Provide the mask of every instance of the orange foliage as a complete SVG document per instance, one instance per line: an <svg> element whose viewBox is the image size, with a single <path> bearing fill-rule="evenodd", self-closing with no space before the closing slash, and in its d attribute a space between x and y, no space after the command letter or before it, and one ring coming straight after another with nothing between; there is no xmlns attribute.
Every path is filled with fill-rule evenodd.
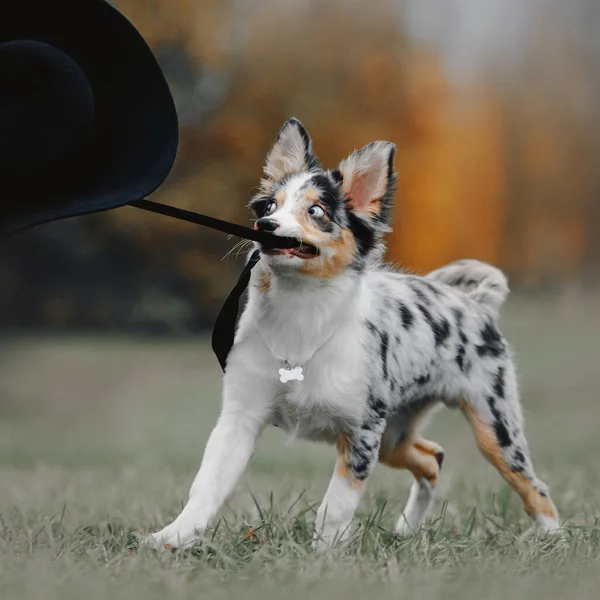
<svg viewBox="0 0 600 600"><path fill-rule="evenodd" d="M589 169L586 180L578 176L571 154L575 143L568 118L562 118L563 128L548 127L558 112L544 100L548 91L523 82L523 97L507 94L496 85L482 82L458 89L451 84L436 54L406 40L396 2L382 0L364 3L333 0L317 3L260 3L244 9L228 0L121 0L118 7L133 21L153 47L176 43L186 49L198 68L218 69L230 82L221 102L206 121L183 128L180 155L172 178L155 196L162 201L245 223L249 218L245 206L260 178L263 159L280 125L291 115L301 118L313 135L316 152L331 167L355 148L376 139L388 139L398 144L397 165L400 177L394 233L390 236L389 257L410 269L425 271L466 255L499 264L521 281L535 283L580 269L588 240L583 199L595 176ZM221 256L234 244L213 233L131 210L118 211L108 219L140 236L140 243L151 252L152 238L158 247L187 248L175 265L214 295L223 287L207 280L212 268L202 257L208 247ZM575 85L581 76L573 65L566 65Z"/></svg>

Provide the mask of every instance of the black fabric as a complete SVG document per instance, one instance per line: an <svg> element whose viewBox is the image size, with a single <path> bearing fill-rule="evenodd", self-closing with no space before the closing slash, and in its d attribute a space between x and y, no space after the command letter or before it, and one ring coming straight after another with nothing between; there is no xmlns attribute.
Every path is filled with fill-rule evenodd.
<svg viewBox="0 0 600 600"><path fill-rule="evenodd" d="M164 181L174 163L178 142L177 116L171 94L160 68L147 44L125 17L103 0L19 0L0 10L0 235L9 235L28 227L57 219L115 208L148 195Z"/></svg>
<svg viewBox="0 0 600 600"><path fill-rule="evenodd" d="M236 284L226 300L215 322L212 337L212 348L217 357L223 371L225 371L227 362L227 358L233 344L239 309L239 302L241 297L248 285L250 279L251 271L260 259L260 250L255 250L246 264Z"/></svg>
<svg viewBox="0 0 600 600"><path fill-rule="evenodd" d="M76 63L60 50L47 44L30 40L18 40L0 44L0 79L2 87L2 97L0 101L0 153L3 170L25 168L33 170L58 164L70 150L78 148L89 133L94 122L94 105L93 94L85 75Z"/></svg>
<svg viewBox="0 0 600 600"><path fill-rule="evenodd" d="M142 199L131 203L134 207L197 224L240 237L258 242L263 246L269 248L290 248L297 247L299 243L295 238L279 237L263 231L252 229L248 227L232 223L208 216L196 213L182 209L158 203L146 199Z"/></svg>

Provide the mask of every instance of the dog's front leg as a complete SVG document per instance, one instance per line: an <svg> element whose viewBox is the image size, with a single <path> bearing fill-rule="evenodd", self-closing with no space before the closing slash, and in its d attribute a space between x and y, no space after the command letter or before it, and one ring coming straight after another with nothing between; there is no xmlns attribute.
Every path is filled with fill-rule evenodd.
<svg viewBox="0 0 600 600"><path fill-rule="evenodd" d="M158 548L168 547L183 548L193 545L201 536L234 487L244 471L253 453L256 441L266 421L267 407L264 389L258 389L256 385L243 387L227 381L227 376L225 382L223 408L217 424L208 440L201 466L191 487L188 501L181 513L171 524L151 536L151 544Z"/></svg>
<svg viewBox="0 0 600 600"><path fill-rule="evenodd" d="M322 503L317 513L316 528L313 544L314 548L332 546L335 542L343 540L349 535L351 522L362 496L367 478L377 462L383 427L383 419L380 425L368 429L362 428L350 435L339 437L337 445L337 457L335 470Z"/></svg>

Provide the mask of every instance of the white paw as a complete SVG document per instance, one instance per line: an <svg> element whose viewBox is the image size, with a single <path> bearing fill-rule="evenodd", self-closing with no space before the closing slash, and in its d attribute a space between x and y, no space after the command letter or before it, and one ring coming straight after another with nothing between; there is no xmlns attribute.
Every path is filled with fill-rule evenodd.
<svg viewBox="0 0 600 600"><path fill-rule="evenodd" d="M523 541L533 538L538 538L548 536L555 538L562 542L566 542L567 538L568 538L566 530L561 528L559 522L552 518L542 515L537 515L535 519L534 525L521 534L519 539Z"/></svg>
<svg viewBox="0 0 600 600"><path fill-rule="evenodd" d="M398 536L406 538L414 536L419 526L414 524L410 525L403 514L399 519L396 525L395 531Z"/></svg>
<svg viewBox="0 0 600 600"><path fill-rule="evenodd" d="M178 524L175 522L156 533L151 534L145 538L145 543L158 550L164 551L167 550L185 549L191 547L201 539L205 529L201 525L185 524Z"/></svg>
<svg viewBox="0 0 600 600"><path fill-rule="evenodd" d="M557 520L551 517L544 515L538 514L535 519L536 521L535 526L535 530L538 535L556 535L561 533L561 529L560 524Z"/></svg>

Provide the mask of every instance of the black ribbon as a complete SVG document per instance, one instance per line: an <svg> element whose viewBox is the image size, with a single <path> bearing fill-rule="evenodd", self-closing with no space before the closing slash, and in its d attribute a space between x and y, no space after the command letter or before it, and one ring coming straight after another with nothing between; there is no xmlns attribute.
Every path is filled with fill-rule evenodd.
<svg viewBox="0 0 600 600"><path fill-rule="evenodd" d="M134 207L204 226L226 233L261 243L262 246L270 248L290 248L297 247L299 243L298 239L276 236L267 232L254 229L212 217L144 199L140 199L130 203Z"/></svg>
<svg viewBox="0 0 600 600"><path fill-rule="evenodd" d="M266 232L253 229L197 213L153 202L142 198L130 204L135 207L201 225L240 237L253 240L259 242L262 246L272 248L286 248L297 247L299 242L295 239L275 236ZM260 250L255 250L246 264L236 283L219 312L213 328L212 337L212 348L217 357L223 371L225 371L227 358L233 344L238 316L240 299L248 285L250 279L251 271L260 259Z"/></svg>
<svg viewBox="0 0 600 600"><path fill-rule="evenodd" d="M251 276L251 271L260 259L260 250L255 250L246 264L240 275L236 284L225 301L214 324L212 336L212 348L218 359L223 371L225 371L227 358L233 344L239 308L239 303L241 296L247 287Z"/></svg>

